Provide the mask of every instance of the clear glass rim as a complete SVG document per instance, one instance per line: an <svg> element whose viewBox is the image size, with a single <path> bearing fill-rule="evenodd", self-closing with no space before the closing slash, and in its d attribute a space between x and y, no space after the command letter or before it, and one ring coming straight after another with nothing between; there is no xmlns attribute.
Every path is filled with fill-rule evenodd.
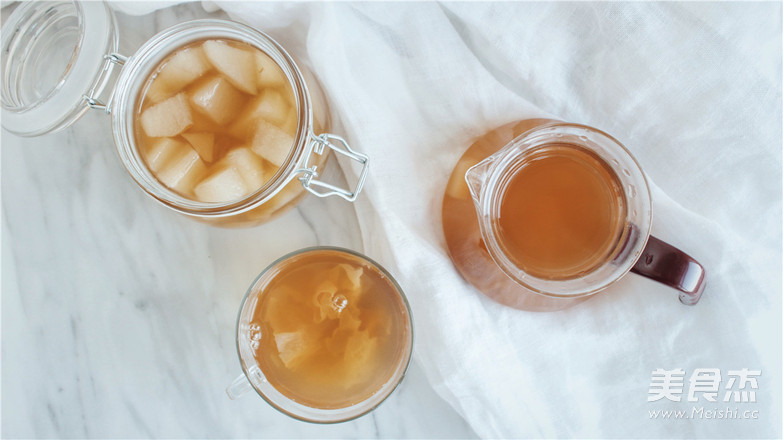
<svg viewBox="0 0 783 440"><path fill-rule="evenodd" d="M254 391L271 406L280 412L295 419L316 424L327 424L340 423L356 419L374 410L384 402L390 396L403 380L411 361L415 335L413 318L409 302L403 290L394 277L380 264L363 254L346 248L331 246L311 246L294 251L280 257L263 269L250 285L241 302L237 316L235 333L237 353L243 373L248 379ZM333 251L339 253L344 253L361 259L379 270L393 285L403 303L409 327L409 336L407 348L404 353L404 358L393 375L386 384L367 400L344 408L326 410L310 407L306 407L317 412L325 418L317 420L297 414L282 407L270 397L257 388L249 378L250 374L248 370L254 365L248 365L243 358L240 345L240 325L245 306L252 294L260 288L259 284L265 276L289 259L307 253L321 251ZM362 404L370 400L380 392L384 393L378 401L363 409ZM340 414L353 410L355 411L346 416ZM284 398L290 402L297 403L290 399ZM391 385L384 389L387 385Z"/></svg>
<svg viewBox="0 0 783 440"><path fill-rule="evenodd" d="M90 109L84 99L85 95L99 96L108 83L109 77L105 68L107 62L102 56L117 51L119 40L114 14L110 7L103 2L84 2L73 1L22 2L8 17L2 28L3 50L7 52L3 60L3 81L2 99L3 127L10 132L20 136L32 137L58 131L71 125ZM72 17L76 19L78 36L69 61L56 81L47 92L31 102L21 103L14 97L15 93L10 90L30 81L30 74L19 78L14 75L25 62L15 63L17 52L22 51L27 55L41 57L39 42L43 35L55 38L47 33L53 24Z"/></svg>
<svg viewBox="0 0 783 440"><path fill-rule="evenodd" d="M84 37L84 20L83 13L80 3L73 1L58 2L62 4L67 4L73 7L73 15L76 17L79 24L79 39L70 58L70 62L59 78L57 83L44 95L35 101L26 104L16 103L9 97L4 87L2 91L3 101L3 107L11 111L18 112L24 112L40 105L46 101L62 87L66 79L71 72L74 61L79 55ZM12 34L15 30L11 23L24 21L16 18L19 15L25 15L41 8L48 8L52 6L42 2L24 2L19 5L7 19L10 22L3 26L2 35L3 46L12 39ZM5 61L3 64L4 78L5 76Z"/></svg>
<svg viewBox="0 0 783 440"><path fill-rule="evenodd" d="M251 210L267 201L294 178L304 155L312 131L313 119L310 93L301 71L289 53L276 41L264 33L246 25L229 20L215 19L201 19L181 23L160 32L145 43L126 63L120 75L111 103L112 123L115 142L123 164L133 179L151 198L176 211L193 216L215 218L235 215ZM255 192L241 199L224 203L211 203L195 201L181 196L158 181L146 167L135 146L133 127L134 110L139 91L148 75L161 59L182 45L207 38L232 38L246 42L268 54L279 66L286 76L293 90L299 121L293 147L284 163L273 177Z"/></svg>
<svg viewBox="0 0 783 440"><path fill-rule="evenodd" d="M539 126L519 135L497 153L497 158L481 191L480 203L483 214L479 215L479 223L482 237L493 260L511 279L532 292L546 296L560 298L577 298L591 295L603 290L616 282L629 272L640 256L650 235L652 220L652 204L648 181L638 162L626 147L611 135L595 128L579 124L560 122L553 122ZM618 175L623 174L635 182L636 199L642 212L634 214L639 217L638 224L631 221L632 213L630 206L626 215L626 231L628 243L633 240L628 250L619 242L614 253L624 255L624 261L608 276L596 278L593 274L612 263L607 261L590 273L582 277L560 280L553 280L535 277L516 266L504 252L502 244L498 240L499 233L495 215L498 211L501 193L500 187L505 171L523 156L571 132L579 132L592 134L604 139L610 151L597 151L591 146L584 143L578 144L600 155L613 169L620 165L611 162L621 160L624 166L623 171L617 170ZM585 285L578 286L572 283L576 280L587 281ZM628 189L624 184L623 191L628 200ZM607 158L607 154L611 154L614 160Z"/></svg>

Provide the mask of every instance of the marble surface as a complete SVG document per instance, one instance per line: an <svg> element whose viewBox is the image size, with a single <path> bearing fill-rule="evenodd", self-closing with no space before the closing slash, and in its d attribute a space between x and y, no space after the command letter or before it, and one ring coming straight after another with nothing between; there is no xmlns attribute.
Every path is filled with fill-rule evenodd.
<svg viewBox="0 0 783 440"><path fill-rule="evenodd" d="M270 223L255 228L228 230L203 225L169 210L147 197L127 175L113 146L108 116L92 110L72 127L58 133L24 139L2 131L2 146L2 403L0 436L4 438L184 438L203 437L338 438L464 438L476 436L467 424L433 390L414 358L406 378L394 394L377 411L348 423L324 426L299 422L281 414L253 394L231 402L223 390L240 371L233 336L237 309L248 286L265 266L285 253L311 245L333 245L364 250L354 206L340 199L306 198L296 209ZM161 29L188 19L210 16L197 4L174 6L139 18L118 13L122 53L128 54Z"/></svg>

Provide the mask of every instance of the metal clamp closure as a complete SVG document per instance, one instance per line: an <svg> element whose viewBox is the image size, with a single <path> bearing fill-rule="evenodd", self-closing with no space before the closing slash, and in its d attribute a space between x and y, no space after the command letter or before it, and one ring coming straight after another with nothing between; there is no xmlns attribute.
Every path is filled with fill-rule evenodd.
<svg viewBox="0 0 783 440"><path fill-rule="evenodd" d="M296 170L296 173L304 174L298 178L306 190L318 197L324 197L336 195L352 202L356 200L364 185L368 173L369 157L364 154L354 151L342 137L326 133L316 136L311 131L310 135L312 139L309 143L303 167ZM339 154L360 163L362 167L358 180L353 190L341 188L317 179L319 175L316 165L308 165L313 154L323 155L326 147ZM342 146L335 145L335 141Z"/></svg>
<svg viewBox="0 0 783 440"><path fill-rule="evenodd" d="M95 109L102 110L108 114L111 111L110 106L111 103L105 103L97 99L96 92L102 89L105 83L111 75L115 66L119 65L120 66L124 65L128 57L115 53L110 54L107 54L103 57L106 62L103 69L103 72L100 78L93 87L87 94L82 95L82 98L91 109Z"/></svg>

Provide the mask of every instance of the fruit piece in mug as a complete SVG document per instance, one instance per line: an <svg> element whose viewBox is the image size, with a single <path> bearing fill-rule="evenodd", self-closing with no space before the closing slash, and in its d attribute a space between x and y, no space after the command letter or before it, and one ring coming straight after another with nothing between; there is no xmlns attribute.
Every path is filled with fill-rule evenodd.
<svg viewBox="0 0 783 440"><path fill-rule="evenodd" d="M212 40L208 40L202 45L207 58L215 68L219 71L235 86L239 89L249 94L257 94L257 89L256 82L257 70L253 54L249 51L231 46L222 41Z"/></svg>
<svg viewBox="0 0 783 440"><path fill-rule="evenodd" d="M338 296L337 291L337 287L331 280L324 280L316 289L313 299L313 303L316 307L313 322L320 323L327 319L337 319L345 306L345 303L343 302L344 296Z"/></svg>
<svg viewBox="0 0 783 440"><path fill-rule="evenodd" d="M141 125L145 133L151 137L157 137L176 136L192 125L192 121L191 111L184 93L180 93L148 108L141 115L140 119Z"/></svg>
<svg viewBox="0 0 783 440"><path fill-rule="evenodd" d="M325 347L333 356L340 357L344 356L349 338L358 331L361 326L362 321L356 312L356 305L350 304L352 306L339 315L337 326L330 334L330 335L324 342Z"/></svg>
<svg viewBox="0 0 783 440"><path fill-rule="evenodd" d="M377 357L376 351L378 350L378 339L374 337L370 337L367 331L357 331L348 338L345 349L344 358L346 363L345 368L344 375L346 379L344 383L346 387L368 380L367 376L372 373L373 369L368 367Z"/></svg>
<svg viewBox="0 0 783 440"><path fill-rule="evenodd" d="M274 333L274 338L280 359L286 367L290 369L294 367L317 348L307 336L306 332L302 330L292 332L278 332Z"/></svg>
<svg viewBox="0 0 783 440"><path fill-rule="evenodd" d="M340 282L340 285L347 289L350 289L354 298L360 293L360 279L364 271L362 267L356 267L346 264L339 264L336 269L337 273L335 278Z"/></svg>

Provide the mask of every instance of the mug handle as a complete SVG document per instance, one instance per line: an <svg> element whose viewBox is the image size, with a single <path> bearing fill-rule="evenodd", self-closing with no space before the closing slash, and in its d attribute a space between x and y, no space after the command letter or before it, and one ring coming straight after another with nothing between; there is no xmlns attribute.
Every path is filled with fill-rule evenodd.
<svg viewBox="0 0 783 440"><path fill-rule="evenodd" d="M227 387L226 392L229 398L232 400L238 399L253 389L252 385L250 383L245 374L241 374Z"/></svg>
<svg viewBox="0 0 783 440"><path fill-rule="evenodd" d="M641 256L631 270L633 272L679 290L679 296L680 302L686 305L695 305L699 300L705 288L705 271L702 265L685 253L678 249L651 235Z"/></svg>

